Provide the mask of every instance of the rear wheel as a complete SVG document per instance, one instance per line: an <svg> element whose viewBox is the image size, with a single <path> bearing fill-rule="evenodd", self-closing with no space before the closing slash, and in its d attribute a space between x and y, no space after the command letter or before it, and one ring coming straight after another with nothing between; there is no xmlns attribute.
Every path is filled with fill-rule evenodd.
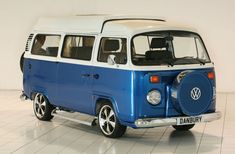
<svg viewBox="0 0 235 154"><path fill-rule="evenodd" d="M172 127L177 130L180 131L187 131L194 127L195 124L192 124L188 125L173 125Z"/></svg>
<svg viewBox="0 0 235 154"><path fill-rule="evenodd" d="M126 126L121 125L114 112L113 108L107 103L103 103L105 104L102 104L100 109L99 112L98 121L101 132L107 137L113 138L117 138L122 136L125 132L126 130Z"/></svg>
<svg viewBox="0 0 235 154"><path fill-rule="evenodd" d="M20 60L20 68L23 73L24 58L24 55L25 53L26 52L22 53Z"/></svg>
<svg viewBox="0 0 235 154"><path fill-rule="evenodd" d="M43 95L39 93L37 93L34 99L33 103L33 107L35 115L39 120L48 121L52 119L54 117L51 114L51 113L54 108L49 102L47 98Z"/></svg>

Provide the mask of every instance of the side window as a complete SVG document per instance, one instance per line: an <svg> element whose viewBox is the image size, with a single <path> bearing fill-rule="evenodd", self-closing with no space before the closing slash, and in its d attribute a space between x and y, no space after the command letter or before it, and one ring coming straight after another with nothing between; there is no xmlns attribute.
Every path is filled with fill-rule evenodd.
<svg viewBox="0 0 235 154"><path fill-rule="evenodd" d="M88 61L91 60L93 46L94 44L95 37L91 36L66 36L64 40L63 48L61 56L64 58L69 58L73 59L84 60Z"/></svg>
<svg viewBox="0 0 235 154"><path fill-rule="evenodd" d="M48 56L56 57L58 52L60 39L61 37L57 35L51 35L39 34L35 37L34 42L31 53L35 55L39 55Z"/></svg>
<svg viewBox="0 0 235 154"><path fill-rule="evenodd" d="M98 56L97 60L100 62L104 62L107 63L108 57L110 55L114 55L115 57L115 62L118 64L126 64L127 62L127 42L125 38L112 38L104 37L106 38L102 38L100 44Z"/></svg>

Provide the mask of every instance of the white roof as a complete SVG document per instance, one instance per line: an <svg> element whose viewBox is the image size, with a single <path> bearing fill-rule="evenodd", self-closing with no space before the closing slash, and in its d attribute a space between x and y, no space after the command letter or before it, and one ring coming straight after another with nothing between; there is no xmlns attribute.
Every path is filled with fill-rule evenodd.
<svg viewBox="0 0 235 154"><path fill-rule="evenodd" d="M159 30L183 30L196 32L195 29L182 26L178 26L177 24L172 24L168 22L161 18L152 17L120 16L98 15L77 15L79 16L59 17L52 17L40 18L34 28L34 31L45 32L59 32L76 33L93 34L97 34L101 33L105 34L124 35L132 35L143 32Z"/></svg>

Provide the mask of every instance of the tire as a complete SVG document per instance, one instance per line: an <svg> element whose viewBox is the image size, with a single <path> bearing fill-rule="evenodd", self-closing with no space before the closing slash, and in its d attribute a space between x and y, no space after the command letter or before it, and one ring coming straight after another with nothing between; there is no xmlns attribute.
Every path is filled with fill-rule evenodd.
<svg viewBox="0 0 235 154"><path fill-rule="evenodd" d="M172 127L178 131L187 131L193 128L195 124L191 124L189 125L173 125Z"/></svg>
<svg viewBox="0 0 235 154"><path fill-rule="evenodd" d="M24 61L24 56L25 52L23 53L22 54L20 60L20 68L22 73L23 73L23 69Z"/></svg>
<svg viewBox="0 0 235 154"><path fill-rule="evenodd" d="M127 127L120 124L120 123L117 117L116 116L112 106L111 105L107 103L103 103L100 108L99 110L98 119L98 124L100 129L104 136L111 138L117 138L123 136L125 132Z"/></svg>
<svg viewBox="0 0 235 154"><path fill-rule="evenodd" d="M49 121L54 117L51 114L54 108L49 102L47 98L43 95L39 93L38 92L35 96L35 97L33 101L33 107L35 116L40 120L45 121Z"/></svg>

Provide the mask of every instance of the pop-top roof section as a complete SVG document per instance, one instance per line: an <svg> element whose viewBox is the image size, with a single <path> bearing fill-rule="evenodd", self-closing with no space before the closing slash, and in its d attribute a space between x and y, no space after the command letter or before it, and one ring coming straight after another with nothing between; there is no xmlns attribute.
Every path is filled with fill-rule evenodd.
<svg viewBox="0 0 235 154"><path fill-rule="evenodd" d="M88 33L95 34L102 33L106 24L111 22L114 21L132 21L136 20L141 21L165 22L164 18L153 17L145 16L123 16L105 15L101 15L91 14L89 15L78 15L74 16L56 17L48 17L40 18L34 28L34 30L39 31L48 31L71 32ZM110 27L109 25L110 30L108 31L112 31L112 26Z"/></svg>

